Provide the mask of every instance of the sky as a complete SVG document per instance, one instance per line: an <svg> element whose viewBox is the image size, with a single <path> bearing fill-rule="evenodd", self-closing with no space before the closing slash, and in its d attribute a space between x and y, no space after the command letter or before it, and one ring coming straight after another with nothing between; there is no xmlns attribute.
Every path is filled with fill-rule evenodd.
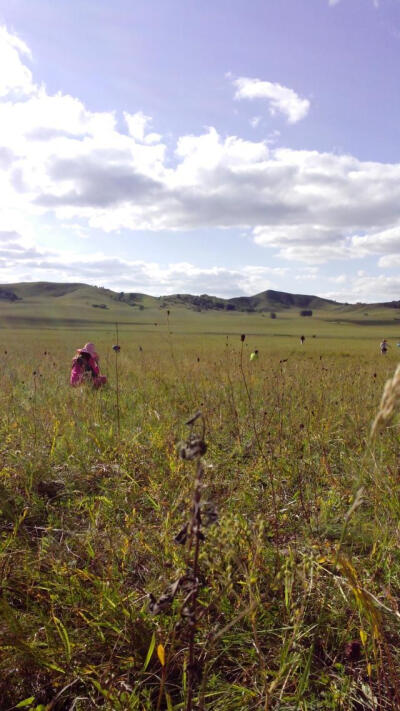
<svg viewBox="0 0 400 711"><path fill-rule="evenodd" d="M348 302L389 301L400 297L400 0L166 0L0 0L0 284L22 281L82 282L126 292L211 294L226 297L250 295L269 289L322 296Z"/></svg>

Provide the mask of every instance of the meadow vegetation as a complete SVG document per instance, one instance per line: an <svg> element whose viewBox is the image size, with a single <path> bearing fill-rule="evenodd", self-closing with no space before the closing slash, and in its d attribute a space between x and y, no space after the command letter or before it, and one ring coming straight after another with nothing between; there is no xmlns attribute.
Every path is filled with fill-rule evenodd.
<svg viewBox="0 0 400 711"><path fill-rule="evenodd" d="M372 440L370 433L385 382L398 365L395 340L386 358L379 355L379 339L394 336L396 327L331 323L332 318L271 318L260 315L148 313L145 308L140 326L119 326L121 353L112 352L115 335L111 321L86 328L32 330L11 326L0 331L0 636L0 709L145 711L152 709L218 711L291 709L400 709L400 540L400 447L396 418ZM89 339L96 343L109 384L102 390L68 387L69 363L75 349ZM93 309L94 318L112 318L112 312ZM116 367L119 381L119 425L116 401ZM259 360L249 363L249 353L258 347ZM297 336L304 331L307 337L302 347Z"/></svg>

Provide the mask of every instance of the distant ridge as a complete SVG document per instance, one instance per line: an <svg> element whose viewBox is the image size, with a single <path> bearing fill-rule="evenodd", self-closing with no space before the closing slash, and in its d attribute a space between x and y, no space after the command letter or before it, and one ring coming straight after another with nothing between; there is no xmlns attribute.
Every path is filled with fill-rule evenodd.
<svg viewBox="0 0 400 711"><path fill-rule="evenodd" d="M83 303L92 307L103 309L112 308L113 303L118 302L121 307L135 307L140 310L151 307L156 308L181 307L196 311L208 311L271 312L285 311L290 309L361 310L367 307L394 309L400 309L400 300L380 303L361 303L351 304L338 302L313 295L297 294L269 289L252 296L244 296L225 298L205 294L197 295L179 293L157 297L137 292L117 292L110 289L79 283L35 282L22 282L18 283L0 285L0 303L12 303L16 306L26 304L46 303L51 304L53 299L66 305L72 303L76 304Z"/></svg>
<svg viewBox="0 0 400 711"><path fill-rule="evenodd" d="M336 306L342 305L337 302L312 295L302 295L272 290L268 290L251 297L236 297L229 300L232 303L246 307L246 301L252 305L255 310L270 310L271 307L280 308L289 308L293 307L300 308L322 308L329 305Z"/></svg>
<svg viewBox="0 0 400 711"><path fill-rule="evenodd" d="M144 303L148 306L158 306L162 308L176 306L185 307L196 311L211 310L221 310L251 312L270 312L276 310L295 308L309 308L313 309L341 306L338 302L310 295L293 294L279 291L267 290L253 296L244 296L225 299L220 297L207 295L175 294L155 297L135 292L117 292L101 287L92 286L82 283L28 282L0 285L0 300L12 302L31 302L31 301L56 298L62 300L62 297L92 299L94 307L107 308L110 302L115 301L140 308Z"/></svg>

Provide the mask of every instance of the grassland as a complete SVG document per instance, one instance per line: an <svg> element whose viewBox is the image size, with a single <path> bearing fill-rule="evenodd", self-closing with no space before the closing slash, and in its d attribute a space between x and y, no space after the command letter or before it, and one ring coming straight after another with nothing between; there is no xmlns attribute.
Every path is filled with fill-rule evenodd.
<svg viewBox="0 0 400 711"><path fill-rule="evenodd" d="M0 304L0 468L0 549L1 595L0 709L143 711L153 709L251 710L294 709L400 709L400 561L399 548L400 482L398 426L396 420L373 441L369 435L384 384L397 365L398 313L390 309L343 308L314 311L313 318L300 318L296 309L285 310L274 320L262 314L199 312L177 307L168 311L149 301L143 310L110 300L104 310L66 294L54 302L32 293L27 301ZM69 363L75 349L89 339L96 343L110 384L100 391L68 387ZM179 442L186 442L191 433L207 443L207 451L192 460L178 456ZM387 337L391 346L386 357L379 356L379 340ZM115 321L119 322L120 355L113 352ZM205 421L204 435L201 418L188 427L188 418L200 409ZM258 347L259 361L249 363L249 353ZM193 442L179 447L188 456Z"/></svg>

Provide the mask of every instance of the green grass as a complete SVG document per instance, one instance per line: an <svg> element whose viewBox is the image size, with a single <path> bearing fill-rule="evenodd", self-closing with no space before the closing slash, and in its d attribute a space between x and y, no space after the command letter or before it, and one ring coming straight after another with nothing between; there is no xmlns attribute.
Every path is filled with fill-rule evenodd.
<svg viewBox="0 0 400 711"><path fill-rule="evenodd" d="M50 319L70 319L73 295L67 293L55 307L45 303L0 305L0 492L0 608L0 708L107 710L186 709L189 686L193 692L193 707L219 711L267 709L400 709L399 668L399 626L400 564L398 534L400 510L399 445L397 420L372 443L368 437L384 384L397 365L396 321L382 327L389 310L368 313L372 323L358 326L355 311L342 312L339 323L332 323L331 309L302 320L292 310L274 320L260 314L195 312L184 309L135 308L113 302L105 313L87 306L93 322L85 327L86 311L79 300L79 325ZM199 409L206 421L201 530L194 639L190 622L190 576L194 563L194 542L179 546L173 538L191 518L197 461L185 461L177 455L178 443L186 440L191 429L183 423ZM68 386L69 364L75 349L88 339L95 342L110 384L101 391ZM118 358L121 433L117 430L113 320L118 320L121 348ZM151 611L150 593L157 602L176 580L182 580L170 605L154 616ZM387 357L378 355L381 337L392 339ZM46 319L47 328L32 327L33 316ZM207 511L216 511L219 519L207 527ZM260 359L250 365L249 354L258 346ZM188 669L188 653L193 642L195 665ZM307 335L302 347L299 334Z"/></svg>

